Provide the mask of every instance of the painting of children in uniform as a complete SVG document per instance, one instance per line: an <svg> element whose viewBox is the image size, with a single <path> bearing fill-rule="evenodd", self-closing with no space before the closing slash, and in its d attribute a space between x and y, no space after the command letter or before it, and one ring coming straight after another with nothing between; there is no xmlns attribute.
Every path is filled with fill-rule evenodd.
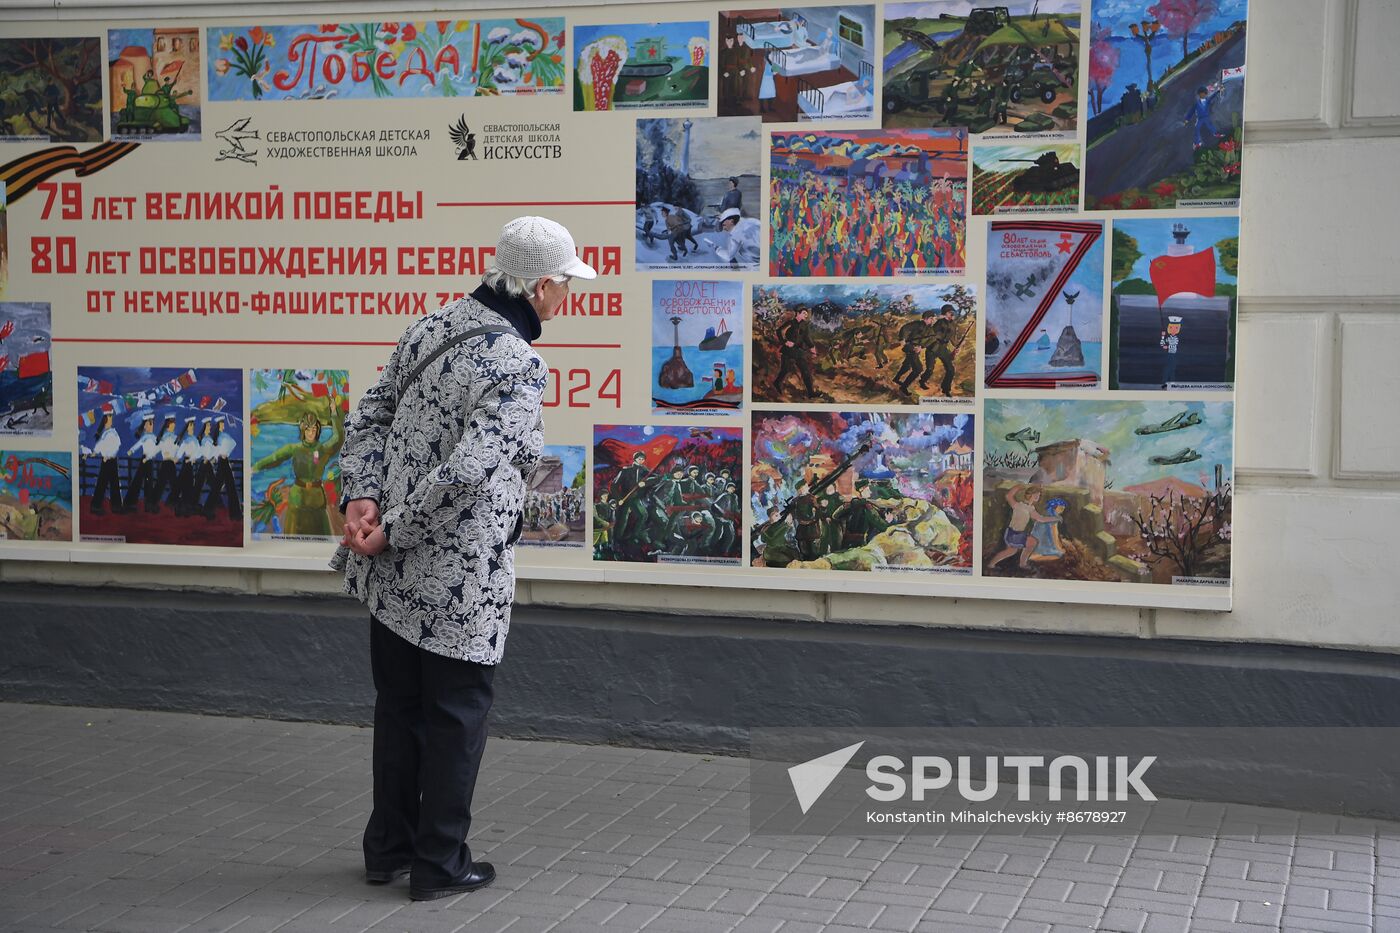
<svg viewBox="0 0 1400 933"><path fill-rule="evenodd" d="M1227 403L1005 399L987 401L983 492L983 573L988 576L1163 584L1196 584L1230 579L1232 492L1232 406Z"/></svg>
<svg viewBox="0 0 1400 933"><path fill-rule="evenodd" d="M257 369L250 373L252 404L250 426L254 462L251 489L252 534L255 540L276 539L320 540L339 537L343 532L343 518L340 512L341 484L339 453L344 440L344 419L349 400L348 371L338 370Z"/></svg>
<svg viewBox="0 0 1400 933"><path fill-rule="evenodd" d="M593 494L594 559L604 561L739 564L742 506L737 484L742 465L742 432L740 428L633 425L596 425L594 432Z"/></svg>
<svg viewBox="0 0 1400 933"><path fill-rule="evenodd" d="M967 126L972 133L1024 133L1075 130L1078 118L1079 35L1081 11L1080 0L1017 0L1004 6L983 5L965 0L922 0L918 2L886 4L884 17L883 126L888 127Z"/></svg>
<svg viewBox="0 0 1400 933"><path fill-rule="evenodd" d="M718 19L719 53L718 116L759 116L765 122L869 120L874 114L874 6L858 6L786 8L721 12Z"/></svg>
<svg viewBox="0 0 1400 933"><path fill-rule="evenodd" d="M635 220L637 240L636 252L638 272L666 269L756 270L760 259L759 222L752 213L761 200L758 120L678 119L641 119L637 121Z"/></svg>
<svg viewBox="0 0 1400 933"><path fill-rule="evenodd" d="M970 399L975 394L977 298L973 288L963 285L884 285L786 284L754 287L753 399L771 402L875 402L910 404L958 398Z"/></svg>
<svg viewBox="0 0 1400 933"><path fill-rule="evenodd" d="M241 370L80 367L78 371L80 468L78 478L80 539L85 540L234 547L243 546L243 505L244 435Z"/></svg>
<svg viewBox="0 0 1400 933"><path fill-rule="evenodd" d="M754 414L750 497L755 517L750 536L753 566L795 569L871 571L970 571L972 556L974 418L968 414L910 414L810 412L796 413L759 412Z"/></svg>

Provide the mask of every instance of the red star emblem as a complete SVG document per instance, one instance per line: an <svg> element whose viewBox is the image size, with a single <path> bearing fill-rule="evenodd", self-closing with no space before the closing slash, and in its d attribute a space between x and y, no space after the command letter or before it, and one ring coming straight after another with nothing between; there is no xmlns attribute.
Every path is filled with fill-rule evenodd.
<svg viewBox="0 0 1400 933"><path fill-rule="evenodd" d="M1067 232L1061 234L1060 240L1057 244L1059 252L1068 254L1072 252L1073 246L1073 239L1071 234Z"/></svg>

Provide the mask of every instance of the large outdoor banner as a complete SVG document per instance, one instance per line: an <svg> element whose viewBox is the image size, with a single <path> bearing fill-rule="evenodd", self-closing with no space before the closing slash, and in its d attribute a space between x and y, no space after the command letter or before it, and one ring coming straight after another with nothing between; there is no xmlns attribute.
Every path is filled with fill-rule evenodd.
<svg viewBox="0 0 1400 933"><path fill-rule="evenodd" d="M246 16L230 5L206 18L4 23L0 32L0 557L321 569L340 534L342 423L410 325L477 287L504 222L531 212L563 222L600 277L578 282L535 346L549 365L545 455L528 483L516 567L536 578L1229 608L1246 0L1022 0L1003 6L926 2L755 8L724 2L493 9L439 19L363 14L352 21Z"/></svg>

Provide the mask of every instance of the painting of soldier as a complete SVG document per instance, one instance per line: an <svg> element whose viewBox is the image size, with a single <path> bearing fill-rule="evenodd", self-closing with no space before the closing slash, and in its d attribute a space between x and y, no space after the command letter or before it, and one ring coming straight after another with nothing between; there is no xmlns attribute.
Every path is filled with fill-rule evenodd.
<svg viewBox="0 0 1400 933"><path fill-rule="evenodd" d="M963 285L791 285L755 286L753 297L754 344L752 385L754 401L775 402L875 403L912 404L971 398L975 395L977 298L973 288Z"/></svg>
<svg viewBox="0 0 1400 933"><path fill-rule="evenodd" d="M100 39L96 37L7 37L0 40L0 141L99 142L103 133L103 65Z"/></svg>
<svg viewBox="0 0 1400 933"><path fill-rule="evenodd" d="M338 540L343 532L343 517L340 512L341 484L339 453L344 440L344 421L349 402L348 372L343 370L253 369L250 374L251 400L250 430L253 461L250 487L253 540Z"/></svg>
<svg viewBox="0 0 1400 933"><path fill-rule="evenodd" d="M522 531L518 546L583 548L585 544L586 508L586 482L585 447L581 445L545 445L540 461L527 481Z"/></svg>
<svg viewBox="0 0 1400 933"><path fill-rule="evenodd" d="M739 489L742 465L742 432L740 428L633 425L596 425L593 433L594 560L661 563L740 564L742 501Z"/></svg>
<svg viewBox="0 0 1400 933"><path fill-rule="evenodd" d="M973 472L975 439L974 417L969 414L838 412L757 412L753 416L750 498L753 522L750 532L752 566L780 568L851 571L971 572L974 511Z"/></svg>

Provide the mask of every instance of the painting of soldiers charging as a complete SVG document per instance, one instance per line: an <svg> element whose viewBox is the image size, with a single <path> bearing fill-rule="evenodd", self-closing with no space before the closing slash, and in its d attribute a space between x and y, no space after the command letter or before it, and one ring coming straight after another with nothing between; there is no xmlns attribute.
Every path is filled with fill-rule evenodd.
<svg viewBox="0 0 1400 933"><path fill-rule="evenodd" d="M197 368L78 367L79 530L82 541L241 547L243 543L243 485L245 438L243 415L243 383L242 370Z"/></svg>
<svg viewBox="0 0 1400 933"><path fill-rule="evenodd" d="M1227 585L1230 577L1232 502L1233 405L1227 402L1040 400L989 400L986 407L986 452L983 483L984 510L981 563L985 576L1160 584Z"/></svg>
<svg viewBox="0 0 1400 933"><path fill-rule="evenodd" d="M750 497L753 519L750 538L753 566L799 569L867 571L971 571L973 544L973 510L974 416L967 414L836 412L760 412L753 415Z"/></svg>
<svg viewBox="0 0 1400 933"><path fill-rule="evenodd" d="M1077 121L1081 0L1019 0L999 7L963 0L926 0L922 2L887 4L884 17L883 126L889 127L967 126L975 135L1074 131Z"/></svg>
<svg viewBox="0 0 1400 933"><path fill-rule="evenodd" d="M250 427L252 450L251 514L253 540L338 540L343 533L343 517L340 512L341 484L339 453L344 441L344 421L349 405L348 371L338 370L257 369L250 371L251 404Z"/></svg>
<svg viewBox="0 0 1400 933"><path fill-rule="evenodd" d="M955 398L970 399L976 392L976 294L970 286L919 284L894 285L781 284L755 287L752 301L754 335L752 390L754 402L884 403L909 404Z"/></svg>
<svg viewBox="0 0 1400 933"><path fill-rule="evenodd" d="M932 131L901 130L772 134L770 177L770 275L815 277L961 274L965 266L968 166L967 133L960 129Z"/></svg>
<svg viewBox="0 0 1400 933"><path fill-rule="evenodd" d="M741 563L742 479L742 429L731 427L694 427L635 425L595 425L593 454L594 560L663 563L737 564Z"/></svg>
<svg viewBox="0 0 1400 933"><path fill-rule="evenodd" d="M1113 286L1110 325L1110 388L1146 390L1195 389L1231 389L1234 382L1239 225L1239 217L1120 219L1113 222L1111 262Z"/></svg>
<svg viewBox="0 0 1400 933"><path fill-rule="evenodd" d="M581 445L545 445L540 460L527 482L520 546L583 548L585 543L587 480L585 461L585 447Z"/></svg>
<svg viewBox="0 0 1400 933"><path fill-rule="evenodd" d="M103 65L100 39L96 37L0 37L0 141L99 142L103 135Z"/></svg>
<svg viewBox="0 0 1400 933"><path fill-rule="evenodd" d="M0 540L72 541L72 473L71 454L66 451L18 450L0 450Z"/></svg>
<svg viewBox="0 0 1400 933"><path fill-rule="evenodd" d="M1093 387L1100 382L1102 370L1102 296L1104 272L1104 226L1102 221L1016 221L992 221L988 226L985 356L986 384L989 388L1030 388L1043 389Z"/></svg>
<svg viewBox="0 0 1400 933"><path fill-rule="evenodd" d="M875 8L871 5L776 8L722 12L718 16L717 48L719 72L717 110L719 116L758 116L765 122L791 123L805 121L872 120L874 113Z"/></svg>
<svg viewBox="0 0 1400 933"><path fill-rule="evenodd" d="M1092 28L1088 44L1089 110L1085 182L1086 210L1180 209L1237 206L1240 194L1247 0L1092 0Z"/></svg>

